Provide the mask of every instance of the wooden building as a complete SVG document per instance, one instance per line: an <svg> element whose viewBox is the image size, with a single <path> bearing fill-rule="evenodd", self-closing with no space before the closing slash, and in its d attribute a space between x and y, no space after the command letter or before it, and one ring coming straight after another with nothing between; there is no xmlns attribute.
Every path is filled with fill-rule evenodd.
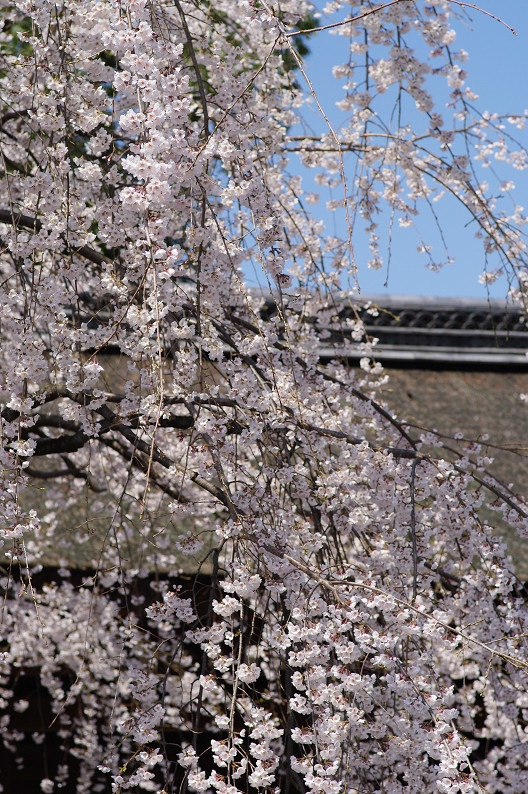
<svg viewBox="0 0 528 794"><path fill-rule="evenodd" d="M387 403L400 418L414 425L435 429L446 437L445 442L461 448L462 441L450 438L461 433L465 439L480 439L487 433L490 445L486 453L495 459L489 471L520 495L528 499L528 403L522 397L528 394L528 328L524 311L503 301L452 298L367 296L363 298L378 308L377 315L360 311L369 335L378 339L376 356L386 369L389 376L383 395ZM506 538L513 554L519 576L528 580L528 543L506 533ZM333 352L327 348L322 353L323 358Z"/></svg>

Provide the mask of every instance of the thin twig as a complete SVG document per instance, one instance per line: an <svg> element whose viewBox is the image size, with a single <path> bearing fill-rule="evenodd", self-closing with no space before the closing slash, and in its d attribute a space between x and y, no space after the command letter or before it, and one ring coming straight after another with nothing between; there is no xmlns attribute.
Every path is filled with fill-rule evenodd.
<svg viewBox="0 0 528 794"><path fill-rule="evenodd" d="M493 19L503 25L508 29L516 36L518 35L515 29L506 23L503 19L480 7L475 4L469 3L462 0L448 0L448 1L457 5L464 8L470 8L483 14Z"/></svg>
<svg viewBox="0 0 528 794"><path fill-rule="evenodd" d="M416 536L415 496L415 480L416 468L420 462L420 458L416 458L412 463L411 472L410 493L411 491L411 514L410 523L412 547L413 559L413 590L412 603L415 602L417 595L417 585L418 563Z"/></svg>
<svg viewBox="0 0 528 794"><path fill-rule="evenodd" d="M409 0L391 0L391 2L386 3L366 11L356 17L348 18L342 21L306 30L299 30L286 34L287 38L291 38L295 36L309 34L334 28L342 26L358 21L367 16L378 12L386 8L402 2L409 2Z"/></svg>

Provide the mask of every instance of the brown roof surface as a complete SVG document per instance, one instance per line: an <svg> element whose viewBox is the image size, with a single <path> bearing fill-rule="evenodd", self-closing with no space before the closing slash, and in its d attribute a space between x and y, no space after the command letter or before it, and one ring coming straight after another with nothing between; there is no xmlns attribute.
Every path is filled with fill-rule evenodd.
<svg viewBox="0 0 528 794"><path fill-rule="evenodd" d="M516 492L528 499L528 404L522 401L520 394L528 393L528 372L428 370L420 369L390 369L389 382L383 390L385 400L401 419L450 435L461 432L466 439L477 440L487 433L490 443L501 448L490 447L486 453L495 459L489 470L504 483L511 484ZM516 567L520 576L528 580L528 541L513 536L511 531L504 534L516 561ZM461 448L460 440L450 444Z"/></svg>

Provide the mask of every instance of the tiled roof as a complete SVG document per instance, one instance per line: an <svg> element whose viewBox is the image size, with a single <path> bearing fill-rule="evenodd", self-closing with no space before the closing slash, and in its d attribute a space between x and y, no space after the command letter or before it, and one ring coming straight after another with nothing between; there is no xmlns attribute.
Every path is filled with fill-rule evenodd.
<svg viewBox="0 0 528 794"><path fill-rule="evenodd" d="M508 304L501 300L365 295L356 308L351 306L342 310L342 317L352 316L356 311L365 324L369 336L378 338L377 358L388 366L412 366L492 369L505 367L528 370L528 327L525 313L521 306ZM321 352L323 358L337 355L340 343L339 335L334 332ZM366 301L379 310L375 314L359 307Z"/></svg>

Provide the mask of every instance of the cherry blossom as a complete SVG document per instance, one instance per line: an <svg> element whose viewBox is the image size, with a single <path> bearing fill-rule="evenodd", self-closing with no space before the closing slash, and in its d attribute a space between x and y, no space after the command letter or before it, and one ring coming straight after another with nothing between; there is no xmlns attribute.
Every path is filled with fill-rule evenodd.
<svg viewBox="0 0 528 794"><path fill-rule="evenodd" d="M0 627L1 742L14 755L26 734L18 727L34 706L17 688L19 680L35 674L59 743L62 761L42 769L41 791L245 792L512 792L527 790L526 596L494 523L505 522L526 537L528 506L489 474L490 446L460 438L452 455L432 432L414 433L379 401L386 378L359 317L361 266L354 254L355 235L368 235L371 267L383 266L382 217L415 235L421 216L450 195L463 207L486 252L485 284L507 272L513 298L524 302L528 277L523 208L498 196L515 192L515 172L525 169L524 116L478 112L466 70L467 53L456 49L456 27L465 20L465 5L447 0L329 3L323 14L304 0L218 0L214 4L136 0L16 0L0 9L2 201L0 205L0 325L2 616ZM349 62L335 64L334 79L344 82L344 124L334 130L301 56L326 24L349 42ZM343 230L329 235L317 215L319 196L298 177L298 162L312 170ZM444 260L419 233L416 243L433 269ZM302 132L311 105L320 113L323 133ZM320 351L339 341L342 357L323 362ZM46 725L35 720L31 741L45 745ZM255 271L264 287L249 286Z"/></svg>

